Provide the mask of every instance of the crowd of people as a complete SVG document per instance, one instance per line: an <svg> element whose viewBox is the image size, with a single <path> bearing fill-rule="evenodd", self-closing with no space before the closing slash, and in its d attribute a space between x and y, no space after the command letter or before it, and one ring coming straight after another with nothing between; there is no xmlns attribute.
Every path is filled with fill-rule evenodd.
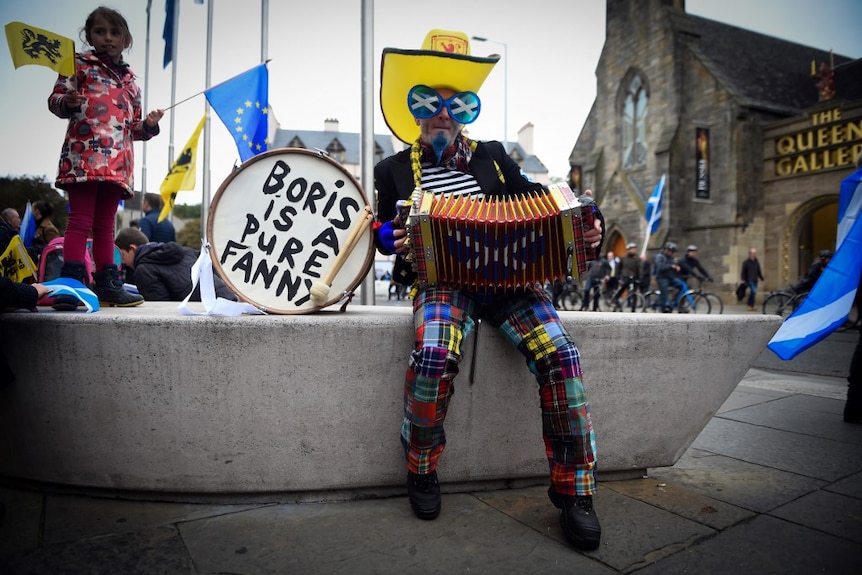
<svg viewBox="0 0 862 575"><path fill-rule="evenodd" d="M623 308L621 301L630 289L638 290L641 294L646 294L651 290L652 278L655 277L660 295L659 301L660 311L672 312L671 297L674 289L687 289L689 279L694 278L701 282L712 282L713 278L698 257L698 246L689 244L683 256L677 258L678 248L676 243L668 242L652 260L647 255L638 253L638 244L631 242L626 245L626 254L622 257L617 257L614 252L610 251L589 263L583 287L583 296L580 311L599 311L599 293L609 294L611 301ZM557 280L549 289L552 294L554 304L557 309L563 309L561 297L567 286Z"/></svg>

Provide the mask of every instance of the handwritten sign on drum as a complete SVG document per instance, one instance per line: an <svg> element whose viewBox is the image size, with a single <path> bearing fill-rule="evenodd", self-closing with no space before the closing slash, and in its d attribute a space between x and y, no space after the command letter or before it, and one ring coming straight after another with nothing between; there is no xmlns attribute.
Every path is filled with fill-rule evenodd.
<svg viewBox="0 0 862 575"><path fill-rule="evenodd" d="M343 292L353 291L367 274L373 264L374 246L370 228L366 229L334 278L325 303L319 305L312 300L311 288L323 279L345 246L352 229L362 224L368 202L358 183L341 165L321 154L303 149L285 148L266 152L249 160L227 178L217 192L210 208L207 226L211 257L215 271L241 299L272 313L293 314L308 313L338 302Z"/></svg>

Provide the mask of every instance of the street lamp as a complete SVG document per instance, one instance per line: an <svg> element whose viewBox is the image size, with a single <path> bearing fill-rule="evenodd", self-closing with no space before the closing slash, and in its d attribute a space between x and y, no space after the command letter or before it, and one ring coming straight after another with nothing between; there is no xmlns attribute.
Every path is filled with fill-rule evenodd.
<svg viewBox="0 0 862 575"><path fill-rule="evenodd" d="M507 154L509 154L508 145L508 63L508 57L507 52L508 48L506 43L478 36L472 36L472 39L479 42L490 42L499 44L503 46L504 52L503 58L504 62L504 144L504 148Z"/></svg>

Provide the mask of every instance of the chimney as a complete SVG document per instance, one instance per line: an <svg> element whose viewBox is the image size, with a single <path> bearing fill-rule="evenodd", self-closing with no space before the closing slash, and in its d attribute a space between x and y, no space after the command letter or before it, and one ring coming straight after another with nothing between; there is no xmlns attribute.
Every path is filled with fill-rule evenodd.
<svg viewBox="0 0 862 575"><path fill-rule="evenodd" d="M324 132L339 132L339 123L338 119L334 118L327 118L324 123Z"/></svg>
<svg viewBox="0 0 862 575"><path fill-rule="evenodd" d="M518 131L518 143L524 150L527 155L534 155L533 148L534 130L534 126L530 121Z"/></svg>

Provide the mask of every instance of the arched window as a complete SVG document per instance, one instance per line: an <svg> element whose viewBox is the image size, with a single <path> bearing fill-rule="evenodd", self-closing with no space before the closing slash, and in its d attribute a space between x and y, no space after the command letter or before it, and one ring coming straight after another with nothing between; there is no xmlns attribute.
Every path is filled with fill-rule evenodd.
<svg viewBox="0 0 862 575"><path fill-rule="evenodd" d="M648 98L643 80L639 74L635 74L632 78L626 91L623 105L622 122L623 167L632 168L645 164L647 151L646 142L646 126Z"/></svg>

